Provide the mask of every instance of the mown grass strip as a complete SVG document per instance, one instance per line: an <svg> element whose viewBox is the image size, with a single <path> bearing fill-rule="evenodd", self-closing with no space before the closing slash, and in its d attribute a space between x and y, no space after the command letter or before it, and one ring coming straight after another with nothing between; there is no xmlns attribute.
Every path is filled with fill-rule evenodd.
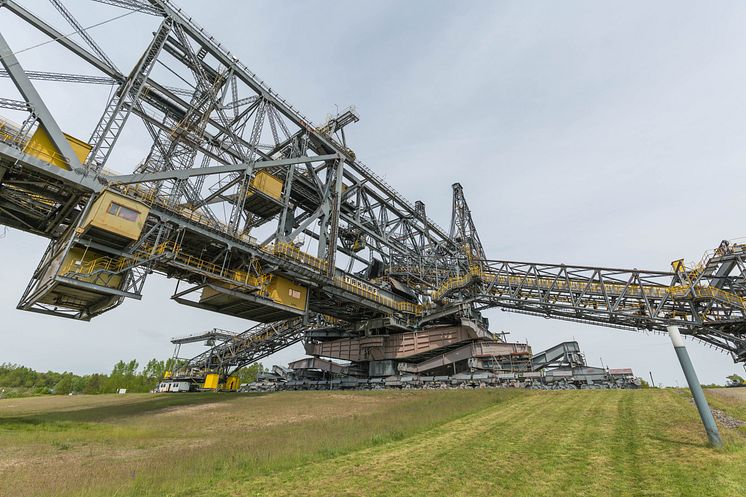
<svg viewBox="0 0 746 497"><path fill-rule="evenodd" d="M737 429L723 432L730 449L719 451L708 448L697 414L685 395L672 391L617 391L595 392L532 392L405 439L297 468L251 478L222 487L200 488L195 494L217 497L229 495L388 496L448 495L473 497L497 495L526 496L730 496L746 494L746 452L743 447L744 437Z"/></svg>

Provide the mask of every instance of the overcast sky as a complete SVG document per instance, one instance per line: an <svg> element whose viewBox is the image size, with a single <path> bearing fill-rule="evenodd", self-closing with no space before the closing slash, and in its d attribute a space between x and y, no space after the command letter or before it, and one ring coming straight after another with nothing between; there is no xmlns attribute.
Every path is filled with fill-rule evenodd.
<svg viewBox="0 0 746 497"><path fill-rule="evenodd" d="M697 260L724 239L744 237L743 189L746 172L746 64L742 63L746 39L746 6L743 2L551 1L228 1L181 1L184 9L271 86L316 123L338 108L355 105L362 120L347 129L348 142L359 157L411 200L423 199L431 217L444 226L449 222L452 183L458 181L463 187L489 258L666 270L673 259ZM171 353L170 337L218 327L240 331L252 323L185 307L169 300L175 282L156 276L148 281L142 301L130 301L87 324L14 310L47 241L9 229L0 242L0 258L4 261L0 299L0 362L20 363L41 370L108 371L118 359L167 358ZM509 330L511 340L530 342L536 352L564 340L577 339L591 364L633 368L640 377L652 372L658 384L686 384L667 337L488 311L492 331ZM38 86L64 129L86 139L103 109L108 88L77 89L40 82ZM130 16L89 31L127 73L147 43L153 17ZM744 370L727 355L692 341L686 342L702 382L724 382L725 376ZM15 51L45 40L6 12L0 12L0 30ZM50 44L18 55L26 69L74 71L59 60L59 49ZM85 26L124 12L80 0L66 2ZM126 173L148 150L128 144L116 169ZM69 32L44 2L20 2ZM284 364L303 355L299 345L262 362ZM0 96L18 98L7 81L0 81Z"/></svg>

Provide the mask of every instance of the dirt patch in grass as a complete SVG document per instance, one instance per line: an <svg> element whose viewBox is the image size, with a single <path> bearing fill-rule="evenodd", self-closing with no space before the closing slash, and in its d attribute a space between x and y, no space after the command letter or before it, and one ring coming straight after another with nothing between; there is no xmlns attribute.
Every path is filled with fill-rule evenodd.
<svg viewBox="0 0 746 497"><path fill-rule="evenodd" d="M746 387L731 387L729 388L718 388L708 389L708 393L723 398L731 399L742 403L746 406Z"/></svg>
<svg viewBox="0 0 746 497"><path fill-rule="evenodd" d="M0 399L0 417L5 417L19 415L30 415L34 414L87 409L106 406L119 406L148 401L153 398L153 394L128 394L124 395L104 394L98 395L42 396L14 399Z"/></svg>
<svg viewBox="0 0 746 497"><path fill-rule="evenodd" d="M182 419L205 416L226 423L225 429L232 431L247 429L263 429L272 426L359 415L398 399L389 395L370 395L316 392L285 392L276 395L276 399L267 399L261 403L263 408L272 406L272 410L251 408L244 410L244 406L248 407L248 400L253 396L238 396L229 402L169 407L161 410L152 416L152 421L158 423L164 421L172 424Z"/></svg>
<svg viewBox="0 0 746 497"><path fill-rule="evenodd" d="M219 409L220 405L216 403L212 404L190 405L185 405L163 408L153 416L166 416L170 417L174 415L193 416L198 416Z"/></svg>

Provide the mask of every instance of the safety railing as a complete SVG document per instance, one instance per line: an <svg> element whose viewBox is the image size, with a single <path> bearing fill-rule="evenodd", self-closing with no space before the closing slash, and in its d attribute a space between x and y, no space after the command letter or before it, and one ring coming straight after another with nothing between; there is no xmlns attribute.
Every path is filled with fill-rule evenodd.
<svg viewBox="0 0 746 497"><path fill-rule="evenodd" d="M214 219L187 208L177 208L167 202L165 197L161 196L159 191L155 188L147 188L139 184L129 184L125 185L113 185L113 188L124 194L137 199L143 203L150 206L156 205L164 209L202 225L232 236L229 226Z"/></svg>
<svg viewBox="0 0 746 497"><path fill-rule="evenodd" d="M746 309L746 299L727 291L711 286L692 286L678 285L669 287L669 293L675 298L685 298L692 294L695 298L712 299L717 299Z"/></svg>
<svg viewBox="0 0 746 497"><path fill-rule="evenodd" d="M34 156L50 164L61 163L69 163L66 157L48 147L43 146L37 143L27 142L23 147L23 152Z"/></svg>
<svg viewBox="0 0 746 497"><path fill-rule="evenodd" d="M4 118L0 118L0 141L15 146L22 148L26 143L28 141L25 135L23 134L20 126Z"/></svg>
<svg viewBox="0 0 746 497"><path fill-rule="evenodd" d="M214 263L189 255L181 253L178 245L173 242L169 241L154 247L146 243L129 258L114 258L106 256L84 261L73 259L66 262L58 273L64 275L87 276L97 272L119 273L130 266L156 255L172 254L175 260L195 270L233 281L238 284L264 288L268 279L267 275L255 276L246 271L231 269L226 269Z"/></svg>
<svg viewBox="0 0 746 497"><path fill-rule="evenodd" d="M334 285L361 297L398 311L411 314L422 314L424 307L421 305L408 302L399 301L379 294L367 288L355 285L345 280L343 276L334 276L333 281ZM326 272L328 268L328 261L317 258L302 251L290 243L280 242L262 248L264 250L277 256L289 259L323 272Z"/></svg>
<svg viewBox="0 0 746 497"><path fill-rule="evenodd" d="M82 260L71 259L65 262L61 268L58 274L64 275L89 276L97 272L119 273L127 266L127 258L115 258L104 256L86 261Z"/></svg>
<svg viewBox="0 0 746 497"><path fill-rule="evenodd" d="M462 287L466 285L476 278L482 278L484 274L480 266L476 265L471 265L469 268L469 272L463 275L454 276L447 279L432 293L432 298L435 300L439 300L454 289Z"/></svg>
<svg viewBox="0 0 746 497"><path fill-rule="evenodd" d="M256 287L263 289L269 279L269 275L253 275L248 271L228 268L192 255L181 252L179 245L169 240L150 250L145 249L148 254L160 255L170 253L175 261L194 270L209 274L221 278L233 281L239 284Z"/></svg>
<svg viewBox="0 0 746 497"><path fill-rule="evenodd" d="M242 347L259 342L265 341L270 338L283 332L302 324L302 320L292 320L288 322L282 322L278 324L272 323L267 324L263 329L247 336L238 335L231 340Z"/></svg>
<svg viewBox="0 0 746 497"><path fill-rule="evenodd" d="M455 289L466 286L477 277L487 284L491 284L493 293L501 292L504 288L529 291L536 290L571 293L576 293L589 296L640 297L684 299L688 297L717 299L742 308L746 310L746 299L733 293L712 286L694 285L677 285L673 286L659 285L645 285L610 282L594 282L582 280L573 281L561 278L549 278L530 275L504 275L485 272L479 265L471 265L467 274L452 277L445 280L432 294L433 300L439 300Z"/></svg>
<svg viewBox="0 0 746 497"><path fill-rule="evenodd" d="M34 127L23 132L22 127L4 118L0 118L0 141L16 147L20 149L25 153L32 155L46 162L53 164L68 163L67 159L53 148L43 146L39 143L30 142L29 136Z"/></svg>
<svg viewBox="0 0 746 497"><path fill-rule="evenodd" d="M415 304L410 302L400 301L391 298L374 292L362 287L356 286L344 280L343 276L336 276L333 280L335 286L342 288L347 291L363 298L377 303L400 312L418 315L424 311L424 306L420 304Z"/></svg>
<svg viewBox="0 0 746 497"><path fill-rule="evenodd" d="M129 257L117 257L103 256L88 260L76 259L72 258L66 261L62 266L58 274L67 275L88 276L94 273L99 272L118 273L123 271L128 267L136 264L145 260L153 255L160 255L172 250L175 245L173 242L165 242L155 247L148 244L144 244L135 252Z"/></svg>
<svg viewBox="0 0 746 497"><path fill-rule="evenodd" d="M326 272L328 268L328 261L312 256L309 254L302 251L293 244L284 242L280 242L262 248L273 255L275 255L295 261L323 272Z"/></svg>

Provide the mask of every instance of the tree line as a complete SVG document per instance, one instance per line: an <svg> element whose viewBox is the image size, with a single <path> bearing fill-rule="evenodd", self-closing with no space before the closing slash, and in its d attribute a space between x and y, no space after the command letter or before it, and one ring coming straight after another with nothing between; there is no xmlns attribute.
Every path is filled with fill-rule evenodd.
<svg viewBox="0 0 746 497"><path fill-rule="evenodd" d="M135 359L127 362L121 360L115 364L110 374L96 373L88 375L80 375L70 372L39 372L21 365L6 363L0 364L0 398L30 395L57 394L55 395L116 393L120 389L125 389L129 392L150 392L163 377L164 373L172 370L179 365L174 359L163 360L151 359L141 370L139 364ZM237 374L243 383L254 381L258 373L265 369L259 362L240 370Z"/></svg>

